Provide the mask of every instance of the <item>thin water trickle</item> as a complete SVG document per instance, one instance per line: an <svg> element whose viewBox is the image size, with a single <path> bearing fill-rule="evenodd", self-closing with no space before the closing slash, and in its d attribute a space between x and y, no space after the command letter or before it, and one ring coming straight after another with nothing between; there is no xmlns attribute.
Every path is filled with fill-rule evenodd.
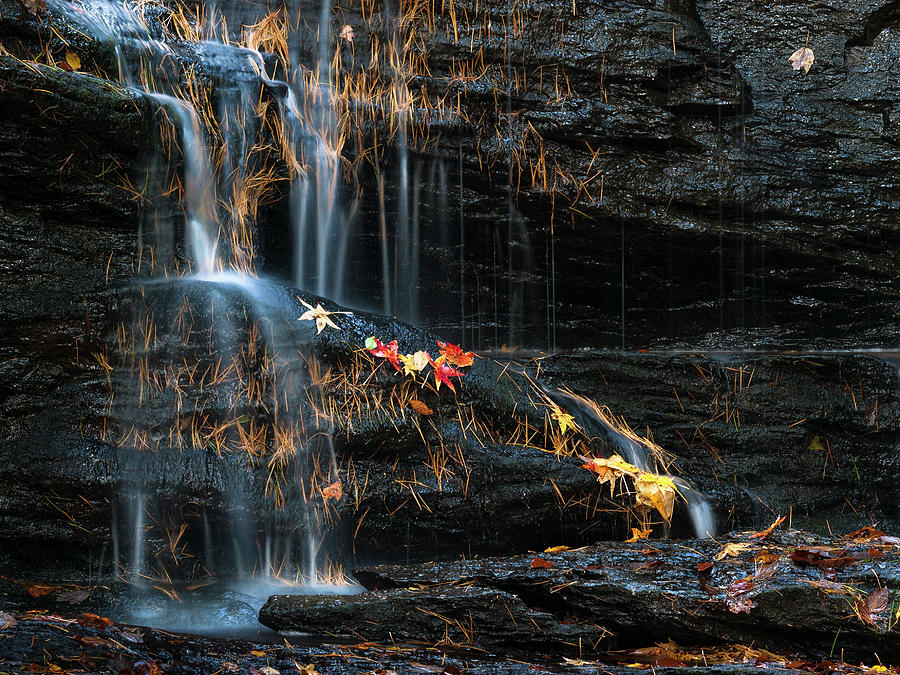
<svg viewBox="0 0 900 675"><path fill-rule="evenodd" d="M615 452L626 458L629 463L646 472L664 475L646 446L624 433L590 406L586 405L584 400L567 392L557 389L543 388L544 393L552 400L560 404L586 428L597 431L604 442ZM669 476L677 486L680 493L685 500L696 538L710 538L716 535L715 513L707 497L688 480L679 476Z"/></svg>

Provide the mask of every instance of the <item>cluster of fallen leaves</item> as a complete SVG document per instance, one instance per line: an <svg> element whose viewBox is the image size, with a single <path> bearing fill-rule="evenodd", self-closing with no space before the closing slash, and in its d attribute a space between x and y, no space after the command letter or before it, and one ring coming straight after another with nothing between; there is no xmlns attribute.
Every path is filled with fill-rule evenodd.
<svg viewBox="0 0 900 675"><path fill-rule="evenodd" d="M382 358L393 366L395 370L415 379L421 373L427 382L426 369L431 366L437 389L443 384L447 385L452 391L456 391L451 378L461 378L465 374L458 369L474 364L474 354L463 350L458 345L437 341L440 355L437 359L433 359L428 351L422 350L412 353L404 354L399 352L398 340L393 340L386 344L372 336L366 339L365 346L366 350L375 357ZM425 412L414 406L416 410L423 414L430 414L431 411Z"/></svg>
<svg viewBox="0 0 900 675"><path fill-rule="evenodd" d="M766 667L767 664L790 669L821 673L863 673L874 675L879 673L900 672L898 668L888 668L882 665L869 667L825 660L818 662L803 660L794 660L767 650L743 645L735 644L700 648L696 647L691 648L683 647L670 640L650 647L607 653L607 658L617 662L636 666L663 667L699 667L706 668L717 665L739 664Z"/></svg>
<svg viewBox="0 0 900 675"><path fill-rule="evenodd" d="M870 527L866 527L844 536L837 546L798 546L788 549L770 547L754 550L754 545L767 537L785 518L781 516L765 530L751 534L746 542L730 542L723 545L713 561L698 563L697 572L701 588L712 596L724 594L724 601L729 610L735 613L749 613L756 603L747 595L775 576L779 562L785 559L798 566L822 570L822 579L803 580L809 585L826 594L846 596L849 606L860 621L875 628L879 618L888 608L890 598L888 588L880 584L868 594L849 584L836 582L838 571L862 561L881 558L884 552L900 545L900 538L888 536L883 532ZM746 553L753 553L754 573L732 581L726 588L709 584L714 565L739 557ZM854 555L852 549L863 548L860 556ZM900 608L893 620L900 620Z"/></svg>
<svg viewBox="0 0 900 675"><path fill-rule="evenodd" d="M632 480L635 491L635 507L642 509L655 509L668 524L671 520L674 511L675 497L681 494L671 477L647 472L626 461L616 454L606 458L578 456L584 462L581 467L597 474L598 481L602 484L609 484L612 495L619 480L625 476Z"/></svg>

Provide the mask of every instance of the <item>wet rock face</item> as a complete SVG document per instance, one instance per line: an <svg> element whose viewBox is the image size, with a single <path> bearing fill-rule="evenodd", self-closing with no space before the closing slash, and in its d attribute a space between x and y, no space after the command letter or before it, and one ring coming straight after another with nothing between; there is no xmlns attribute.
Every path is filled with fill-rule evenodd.
<svg viewBox="0 0 900 675"><path fill-rule="evenodd" d="M440 33L426 43L433 90L457 93L474 128L448 123L435 147L449 173L445 198L448 234L433 240L424 269L441 269L442 278L426 280L442 290L440 303L427 293L425 317L479 345L632 346L673 343L725 347L756 345L894 346L900 297L896 275L900 236L895 215L900 196L896 177L898 118L896 12L882 2L843 2L802 10L788 1L749 7L743 2L644 3L622 1L578 4L542 1L522 9L523 33L505 44L503 7L488 9L494 32L461 23L459 44ZM495 69L476 83L453 81L452 61L471 57L470 43ZM555 177L555 198L533 187L526 157L541 157L561 171ZM816 54L810 73L792 70L788 57L806 43ZM503 69L507 53L514 84L507 88ZM462 5L475 17L475 3ZM466 289L459 316L461 284Z"/></svg>

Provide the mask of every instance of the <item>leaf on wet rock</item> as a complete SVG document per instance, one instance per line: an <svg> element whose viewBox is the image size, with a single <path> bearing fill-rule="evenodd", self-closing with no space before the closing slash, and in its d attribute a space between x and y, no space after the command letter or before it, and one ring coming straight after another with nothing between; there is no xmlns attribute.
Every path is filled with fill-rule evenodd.
<svg viewBox="0 0 900 675"><path fill-rule="evenodd" d="M91 593L91 588L86 589L75 589L59 593L55 596L57 600L67 602L70 604L76 604L82 602L88 598Z"/></svg>
<svg viewBox="0 0 900 675"><path fill-rule="evenodd" d="M532 559L530 565L530 569L553 568L553 564L551 561L538 557Z"/></svg>
<svg viewBox="0 0 900 675"><path fill-rule="evenodd" d="M74 71L77 71L81 69L81 61L79 55L71 50L67 50L65 54L65 61L70 68Z"/></svg>
<svg viewBox="0 0 900 675"><path fill-rule="evenodd" d="M107 628L113 625L113 621L108 618L91 613L82 613L77 618L77 622L82 626L102 630Z"/></svg>
<svg viewBox="0 0 900 675"><path fill-rule="evenodd" d="M409 407L421 415L425 416L432 415L434 412L429 406L422 401L417 399L411 399L408 403Z"/></svg>
<svg viewBox="0 0 900 675"><path fill-rule="evenodd" d="M647 473L643 473L635 479L635 487L637 491L635 502L637 506L642 506L654 509L664 518L667 523L671 521L674 510L675 497L677 489L672 479L666 476Z"/></svg>
<svg viewBox="0 0 900 675"><path fill-rule="evenodd" d="M298 297L298 300L308 309L297 320L314 320L317 328L317 334L320 334L326 326L337 330L341 330L330 317L331 315L344 314L349 315L353 312L343 311L327 311L318 302L315 308Z"/></svg>
<svg viewBox="0 0 900 675"><path fill-rule="evenodd" d="M632 532L632 536L625 541L628 543L632 543L641 540L649 539L652 532L652 528L641 529L635 528L631 528Z"/></svg>
<svg viewBox="0 0 900 675"><path fill-rule="evenodd" d="M788 59L792 64L793 70L803 69L805 73L808 73L810 68L814 61L815 57L814 52L809 48L805 46L796 50Z"/></svg>
<svg viewBox="0 0 900 675"><path fill-rule="evenodd" d="M25 589L30 596L39 597L62 590L59 587L50 585L34 583L25 583Z"/></svg>
<svg viewBox="0 0 900 675"><path fill-rule="evenodd" d="M433 369L436 385L439 390L442 383L447 385L455 393L455 389L450 378L454 377L459 378L463 377L463 373L447 364L443 361L444 357L442 356L431 362Z"/></svg>
<svg viewBox="0 0 900 675"><path fill-rule="evenodd" d="M46 0L23 0L23 4L27 11L28 11L32 14L37 14L38 12L45 11L46 7Z"/></svg>
<svg viewBox="0 0 900 675"><path fill-rule="evenodd" d="M450 365L458 367L466 367L472 365L474 361L474 356L473 352L465 352L460 346L438 340L437 343L439 347L440 353Z"/></svg>
<svg viewBox="0 0 900 675"><path fill-rule="evenodd" d="M4 611L0 611L0 631L9 628L13 628L17 625L17 621L13 615L9 613Z"/></svg>
<svg viewBox="0 0 900 675"><path fill-rule="evenodd" d="M877 626L875 615L884 611L887 607L889 599L889 593L887 587L883 586L875 590L865 598L857 598L855 604L855 612L861 621L873 627Z"/></svg>
<svg viewBox="0 0 900 675"><path fill-rule="evenodd" d="M544 554L545 553L551 554L564 552L570 550L570 547L562 545L557 546L551 546L544 550Z"/></svg>
<svg viewBox="0 0 900 675"><path fill-rule="evenodd" d="M325 500L331 499L338 500L343 496L343 489L340 481L336 481L322 489L322 495Z"/></svg>
<svg viewBox="0 0 900 675"><path fill-rule="evenodd" d="M721 561L729 557L736 557L751 548L751 544L743 542L733 542L725 545L716 556L716 561Z"/></svg>
<svg viewBox="0 0 900 675"><path fill-rule="evenodd" d="M824 579L812 580L808 580L804 579L803 581L813 587L823 592L830 594L851 594L851 589L847 585Z"/></svg>

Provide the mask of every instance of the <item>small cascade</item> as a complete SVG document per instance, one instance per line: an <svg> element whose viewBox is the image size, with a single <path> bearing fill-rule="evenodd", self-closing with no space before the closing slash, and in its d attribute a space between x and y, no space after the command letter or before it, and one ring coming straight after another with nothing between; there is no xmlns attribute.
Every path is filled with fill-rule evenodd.
<svg viewBox="0 0 900 675"><path fill-rule="evenodd" d="M614 451L622 456L631 464L646 472L665 475L660 469L656 458L651 454L646 441L633 434L625 432L605 415L603 411L593 403L567 392L557 389L543 388L544 393L552 400L566 409L586 432L597 434L601 441ZM688 480L679 476L670 476L687 503L688 511L696 538L710 538L716 535L715 513L709 501L702 492Z"/></svg>

